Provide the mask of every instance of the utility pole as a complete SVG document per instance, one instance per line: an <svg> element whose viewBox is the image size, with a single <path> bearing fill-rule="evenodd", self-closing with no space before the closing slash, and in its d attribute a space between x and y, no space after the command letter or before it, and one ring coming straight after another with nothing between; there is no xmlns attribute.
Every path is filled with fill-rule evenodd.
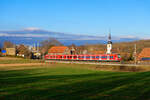
<svg viewBox="0 0 150 100"><path fill-rule="evenodd" d="M39 43L37 43L37 51L39 54Z"/></svg>
<svg viewBox="0 0 150 100"><path fill-rule="evenodd" d="M134 62L136 66L137 59L136 56L137 55L136 52L137 54L136 49L136 43L134 46Z"/></svg>

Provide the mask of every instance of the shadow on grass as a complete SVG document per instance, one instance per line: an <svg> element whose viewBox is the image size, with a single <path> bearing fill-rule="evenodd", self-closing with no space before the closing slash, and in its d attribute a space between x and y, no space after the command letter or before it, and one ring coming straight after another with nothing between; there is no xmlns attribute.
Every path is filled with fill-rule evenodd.
<svg viewBox="0 0 150 100"><path fill-rule="evenodd" d="M78 100L76 99L85 100L146 100L150 99L150 85L149 87L150 81L150 72L132 73L102 72L95 72L86 74L64 75L60 75L44 74L43 75L44 71L40 73L36 73L29 74L29 72L35 71L36 72L36 70L28 70L24 71L4 71L0 72L0 100L32 100Z"/></svg>

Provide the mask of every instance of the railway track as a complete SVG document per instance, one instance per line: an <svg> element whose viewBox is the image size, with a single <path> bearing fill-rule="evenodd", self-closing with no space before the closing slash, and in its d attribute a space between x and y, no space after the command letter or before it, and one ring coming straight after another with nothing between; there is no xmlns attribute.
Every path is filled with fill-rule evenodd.
<svg viewBox="0 0 150 100"><path fill-rule="evenodd" d="M102 65L107 65L120 66L148 66L150 65L146 65L132 64L123 64L120 62L105 62L91 61L63 61L59 60L61 61L53 60L45 60L46 63L64 63L77 64L89 64Z"/></svg>

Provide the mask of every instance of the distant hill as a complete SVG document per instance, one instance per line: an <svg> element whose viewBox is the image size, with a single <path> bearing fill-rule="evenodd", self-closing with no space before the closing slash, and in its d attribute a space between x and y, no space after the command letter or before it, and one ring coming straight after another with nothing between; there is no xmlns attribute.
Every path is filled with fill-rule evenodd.
<svg viewBox="0 0 150 100"><path fill-rule="evenodd" d="M33 43L41 42L42 41L49 38L49 37L54 38L55 38L61 42L62 44L66 45L77 44L75 45L92 44L103 44L107 43L107 36L103 35L105 36L84 35L70 34L58 32L53 32L44 30L36 29L24 29L26 30L10 31L0 31L0 44L2 44L5 40L10 41L16 44L20 44L33 45ZM126 42L131 41L138 40L138 38L124 38L114 37L112 41L115 42Z"/></svg>

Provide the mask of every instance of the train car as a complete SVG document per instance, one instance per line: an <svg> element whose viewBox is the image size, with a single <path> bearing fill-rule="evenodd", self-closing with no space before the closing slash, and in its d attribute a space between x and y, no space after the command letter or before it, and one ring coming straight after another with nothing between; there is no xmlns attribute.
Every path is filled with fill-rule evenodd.
<svg viewBox="0 0 150 100"><path fill-rule="evenodd" d="M121 61L121 56L118 54L103 54L99 55L45 55L45 60L63 60L74 61L72 60L81 61Z"/></svg>

